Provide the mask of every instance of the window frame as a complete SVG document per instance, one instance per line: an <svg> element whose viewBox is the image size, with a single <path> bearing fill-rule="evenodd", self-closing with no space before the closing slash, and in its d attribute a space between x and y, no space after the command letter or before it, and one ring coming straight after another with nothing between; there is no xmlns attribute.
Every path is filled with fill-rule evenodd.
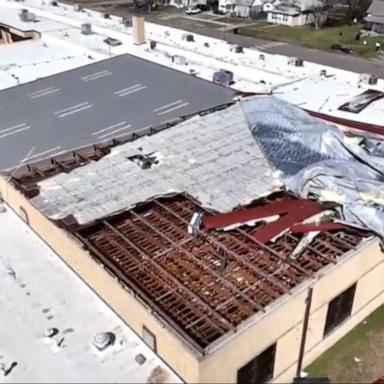
<svg viewBox="0 0 384 384"><path fill-rule="evenodd" d="M350 286L335 297L328 303L327 312L324 327L323 337L328 336L331 332L337 328L342 324L351 316L357 287L357 281L354 284Z"/></svg>
<svg viewBox="0 0 384 384"><path fill-rule="evenodd" d="M152 332L145 326L143 324L142 331L142 338L145 344L152 350L156 353L157 351L157 342L156 335ZM146 335L150 337L151 338L153 342L151 343L148 342L148 338L146 338Z"/></svg>
<svg viewBox="0 0 384 384"><path fill-rule="evenodd" d="M237 384L241 384L245 383L250 384L259 384L268 383L274 377L274 373L276 361L277 344L276 342L266 348L255 357L249 361L237 370ZM260 377L263 372L264 377Z"/></svg>

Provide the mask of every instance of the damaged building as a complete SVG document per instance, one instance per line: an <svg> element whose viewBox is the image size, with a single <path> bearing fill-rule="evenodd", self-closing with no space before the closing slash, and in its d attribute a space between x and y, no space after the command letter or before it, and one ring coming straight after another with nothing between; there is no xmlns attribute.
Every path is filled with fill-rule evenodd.
<svg viewBox="0 0 384 384"><path fill-rule="evenodd" d="M269 97L255 97L235 103L223 109L191 117L173 127L117 145L110 142L73 151L47 161L20 167L2 176L0 187L3 198L110 307L186 382L230 382L235 383L288 382L369 314L384 302L382 283L384 268L380 243L382 232L379 186L382 180L381 140L373 138L349 136L293 107ZM375 193L368 192L375 186Z"/></svg>

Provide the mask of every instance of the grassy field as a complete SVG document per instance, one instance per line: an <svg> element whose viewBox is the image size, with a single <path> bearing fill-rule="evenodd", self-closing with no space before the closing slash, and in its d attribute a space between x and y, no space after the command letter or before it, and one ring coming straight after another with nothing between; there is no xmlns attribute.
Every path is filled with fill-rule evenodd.
<svg viewBox="0 0 384 384"><path fill-rule="evenodd" d="M251 25L240 29L239 33L245 35L252 36L268 40L283 41L288 43L299 44L307 47L325 50L331 50L331 45L336 43L352 49L356 54L367 57L372 57L376 55L375 46L376 41L379 41L384 49L384 37L372 38L363 38L358 41L355 37L361 28L361 25L348 25L348 21L342 18L338 15L331 16L326 26L319 30L317 30L311 26L293 27L278 25ZM367 45L362 44L364 39L367 41Z"/></svg>
<svg viewBox="0 0 384 384"><path fill-rule="evenodd" d="M369 383L384 375L384 305L377 310L363 322L355 328L333 347L307 368L304 370L314 377L328 376L332 383Z"/></svg>

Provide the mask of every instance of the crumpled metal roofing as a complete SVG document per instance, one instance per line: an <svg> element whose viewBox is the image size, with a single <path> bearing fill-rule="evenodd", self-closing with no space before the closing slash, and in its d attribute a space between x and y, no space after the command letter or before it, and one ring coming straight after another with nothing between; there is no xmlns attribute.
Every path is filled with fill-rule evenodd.
<svg viewBox="0 0 384 384"><path fill-rule="evenodd" d="M323 202L334 202L340 204L339 211L341 218L347 222L372 229L383 237L384 233L384 142L380 140L347 136L338 129L310 116L305 112L285 102L268 98L260 98L247 100L243 105L252 134L267 158L273 166L283 172L283 178L286 188L304 198L314 197Z"/></svg>
<svg viewBox="0 0 384 384"><path fill-rule="evenodd" d="M114 148L110 154L98 161L72 171L68 174L62 173L40 183L40 194L31 201L45 214L52 219L61 219L72 214L81 225L130 208L142 202L158 196L185 192L199 201L204 207L223 212L229 211L237 206L246 204L261 196L267 195L281 187L281 181L273 175L274 171L251 135L240 102L226 109L207 115L194 117L174 127L151 136L143 137L135 141ZM159 163L147 169L143 169L127 158L137 154L153 154Z"/></svg>

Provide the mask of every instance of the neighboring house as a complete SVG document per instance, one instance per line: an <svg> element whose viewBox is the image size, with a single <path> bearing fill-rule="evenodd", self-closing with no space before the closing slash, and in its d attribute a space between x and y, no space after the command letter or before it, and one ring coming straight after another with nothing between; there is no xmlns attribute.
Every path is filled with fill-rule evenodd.
<svg viewBox="0 0 384 384"><path fill-rule="evenodd" d="M219 12L224 14L228 14L235 17L250 18L256 17L260 13L262 12L263 8L264 0L219 0Z"/></svg>
<svg viewBox="0 0 384 384"><path fill-rule="evenodd" d="M298 6L291 4L287 4L279 3L281 4L272 5L271 9L267 9L267 20L269 23L286 25L291 26L301 26L311 24L314 22L313 12L309 10L303 11Z"/></svg>
<svg viewBox="0 0 384 384"><path fill-rule="evenodd" d="M174 6L178 8L182 8L193 7L199 5L207 5L207 0L170 0L169 3L170 6Z"/></svg>
<svg viewBox="0 0 384 384"><path fill-rule="evenodd" d="M373 0L370 6L367 11L367 15L364 19L367 24L366 24L365 28L381 34L384 34L384 0Z"/></svg>

